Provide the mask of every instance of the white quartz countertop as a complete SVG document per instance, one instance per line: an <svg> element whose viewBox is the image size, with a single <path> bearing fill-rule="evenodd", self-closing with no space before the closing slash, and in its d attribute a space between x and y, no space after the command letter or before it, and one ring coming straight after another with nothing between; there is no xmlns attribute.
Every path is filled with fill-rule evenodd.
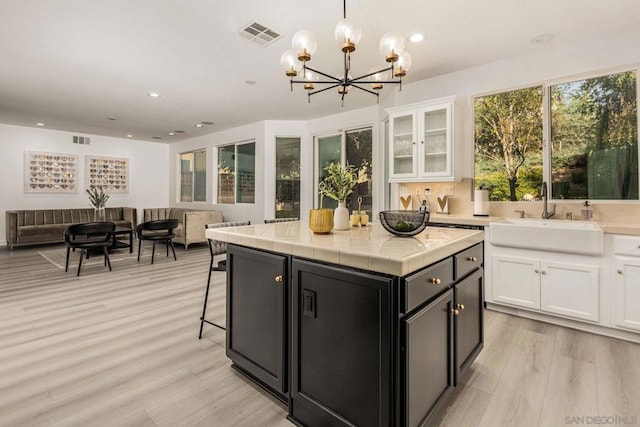
<svg viewBox="0 0 640 427"><path fill-rule="evenodd" d="M314 234L309 228L307 222L285 222L279 223L210 229L206 231L207 238L259 249L387 274L403 276L436 262L483 240L484 231L449 228L429 227L421 233L413 237L397 237L384 230L380 224L372 223L365 227L355 227L346 231L335 231L326 235Z"/></svg>

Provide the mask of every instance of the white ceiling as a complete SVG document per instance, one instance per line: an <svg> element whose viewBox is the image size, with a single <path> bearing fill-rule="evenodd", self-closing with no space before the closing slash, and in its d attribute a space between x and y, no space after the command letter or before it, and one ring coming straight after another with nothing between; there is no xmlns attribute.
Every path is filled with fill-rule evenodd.
<svg viewBox="0 0 640 427"><path fill-rule="evenodd" d="M340 72L342 57L332 37L335 25L342 17L342 0L55 0L0 0L0 123L34 127L37 122L45 123L45 128L125 138L128 133L135 139L162 142L172 142L262 120L277 119L308 119L375 104L372 95L350 93L341 108L339 96L332 91L313 96L309 105L303 89L297 86L292 94L279 62L281 53L289 48L293 34L300 29L311 29L318 38L319 48L310 65L334 75ZM554 46L581 41L640 23L640 0L347 0L347 16L361 22L364 37L352 57L353 75L365 74L374 65L384 65L378 50L378 40L386 31L397 30L407 37L414 32L424 32L426 41L408 46L414 62L404 83ZM284 35L268 47L258 47L241 38L237 31L254 20ZM529 43L534 36L550 33L556 36L550 44L540 45ZM215 122L200 129L193 126L203 121ZM147 96L152 90L161 94L159 100ZM173 130L185 130L185 134L167 135ZM382 94L398 89L387 85Z"/></svg>

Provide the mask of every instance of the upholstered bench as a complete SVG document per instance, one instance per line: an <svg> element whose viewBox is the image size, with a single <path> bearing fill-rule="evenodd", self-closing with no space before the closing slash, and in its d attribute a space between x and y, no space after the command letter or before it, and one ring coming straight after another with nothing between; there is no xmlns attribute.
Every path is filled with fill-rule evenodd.
<svg viewBox="0 0 640 427"><path fill-rule="evenodd" d="M19 246L64 242L64 231L71 224L94 222L94 208L82 208L80 209L49 209L15 210L6 211L6 235L7 245L9 249ZM137 223L136 209L128 207L105 208L106 221L112 222L121 227L134 228Z"/></svg>

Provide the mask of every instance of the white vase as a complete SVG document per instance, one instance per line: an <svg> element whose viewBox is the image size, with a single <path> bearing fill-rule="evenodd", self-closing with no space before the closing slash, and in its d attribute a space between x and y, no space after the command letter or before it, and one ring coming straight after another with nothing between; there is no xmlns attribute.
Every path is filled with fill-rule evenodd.
<svg viewBox="0 0 640 427"><path fill-rule="evenodd" d="M350 223L349 212L346 206L346 202L339 202L337 207L334 211L334 230L348 230L351 228Z"/></svg>
<svg viewBox="0 0 640 427"><path fill-rule="evenodd" d="M94 208L94 222L105 222L106 220L106 212L105 207L97 207L99 208Z"/></svg>

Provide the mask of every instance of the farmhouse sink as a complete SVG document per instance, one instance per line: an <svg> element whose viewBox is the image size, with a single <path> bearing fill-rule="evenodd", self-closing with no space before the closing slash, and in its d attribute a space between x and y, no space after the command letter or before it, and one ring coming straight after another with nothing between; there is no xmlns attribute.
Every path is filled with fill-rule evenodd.
<svg viewBox="0 0 640 427"><path fill-rule="evenodd" d="M492 245L508 247L588 255L601 255L603 251L603 231L596 223L583 221L571 221L547 219L506 219L506 220L490 223L490 241Z"/></svg>

